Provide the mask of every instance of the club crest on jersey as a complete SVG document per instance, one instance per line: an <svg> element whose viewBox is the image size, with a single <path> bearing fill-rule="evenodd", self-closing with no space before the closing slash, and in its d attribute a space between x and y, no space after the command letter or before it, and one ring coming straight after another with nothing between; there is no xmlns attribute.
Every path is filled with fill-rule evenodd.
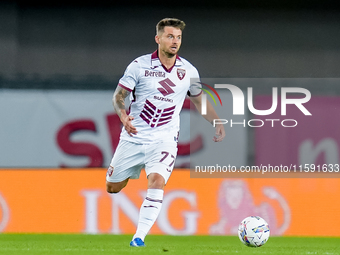
<svg viewBox="0 0 340 255"><path fill-rule="evenodd" d="M178 68L177 71L177 75L180 80L181 80L185 77L186 71L187 70L183 69Z"/></svg>
<svg viewBox="0 0 340 255"><path fill-rule="evenodd" d="M107 176L111 177L114 171L114 167L113 167L110 165L107 171Z"/></svg>

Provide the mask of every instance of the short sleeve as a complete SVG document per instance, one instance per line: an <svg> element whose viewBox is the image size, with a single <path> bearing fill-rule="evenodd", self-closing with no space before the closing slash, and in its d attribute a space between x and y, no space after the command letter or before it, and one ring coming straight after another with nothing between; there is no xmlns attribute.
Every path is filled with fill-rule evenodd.
<svg viewBox="0 0 340 255"><path fill-rule="evenodd" d="M131 92L135 87L138 82L140 70L140 65L138 62L138 60L135 60L129 64L125 71L123 76L119 81L119 86L120 86L127 90Z"/></svg>
<svg viewBox="0 0 340 255"><path fill-rule="evenodd" d="M199 74L196 68L193 68L192 75L190 79L190 86L188 92L188 96L193 97L199 96L202 92L201 87Z"/></svg>

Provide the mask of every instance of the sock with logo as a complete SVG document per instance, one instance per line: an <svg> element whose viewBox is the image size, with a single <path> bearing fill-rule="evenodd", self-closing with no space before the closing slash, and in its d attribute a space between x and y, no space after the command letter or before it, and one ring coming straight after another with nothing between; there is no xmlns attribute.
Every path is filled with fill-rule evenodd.
<svg viewBox="0 0 340 255"><path fill-rule="evenodd" d="M145 237L155 222L160 212L162 204L164 191L161 189L149 189L148 188L146 197L140 209L139 220L136 233L133 237L133 239L137 238L141 238L144 242Z"/></svg>

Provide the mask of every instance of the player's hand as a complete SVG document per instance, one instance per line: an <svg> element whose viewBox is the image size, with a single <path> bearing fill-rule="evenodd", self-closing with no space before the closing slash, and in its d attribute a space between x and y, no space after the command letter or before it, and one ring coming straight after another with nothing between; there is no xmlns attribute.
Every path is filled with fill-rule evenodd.
<svg viewBox="0 0 340 255"><path fill-rule="evenodd" d="M223 124L217 124L215 127L215 135L217 136L214 136L213 141L216 142L220 142L224 139L225 135L225 132Z"/></svg>
<svg viewBox="0 0 340 255"><path fill-rule="evenodd" d="M127 115L125 116L121 119L121 120L124 127L127 132L130 136L136 135L138 133L136 128L133 126L131 122L134 118L134 117Z"/></svg>

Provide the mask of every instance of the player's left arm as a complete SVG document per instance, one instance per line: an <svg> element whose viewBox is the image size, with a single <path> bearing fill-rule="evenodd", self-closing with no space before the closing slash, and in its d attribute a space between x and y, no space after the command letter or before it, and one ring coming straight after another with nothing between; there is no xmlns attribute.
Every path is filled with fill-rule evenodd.
<svg viewBox="0 0 340 255"><path fill-rule="evenodd" d="M204 118L212 124L214 119L219 119L219 118L215 110L209 101L207 99L207 113L206 115L202 115ZM215 135L217 136L214 136L213 141L217 142L221 142L224 139L225 135L225 130L223 124L216 124L215 127ZM201 115L201 108L202 96L201 94L198 96L190 97L191 102L195 105L196 108L199 112Z"/></svg>

